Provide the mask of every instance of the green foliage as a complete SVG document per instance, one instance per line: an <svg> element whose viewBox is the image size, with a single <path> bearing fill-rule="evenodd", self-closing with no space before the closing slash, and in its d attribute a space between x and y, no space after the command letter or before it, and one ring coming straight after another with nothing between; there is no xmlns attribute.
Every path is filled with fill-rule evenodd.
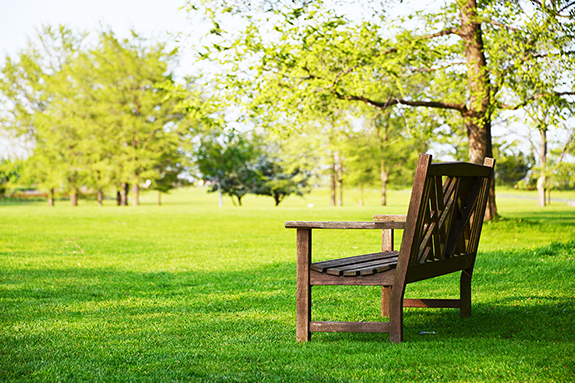
<svg viewBox="0 0 575 383"><path fill-rule="evenodd" d="M257 175L250 165L255 161L259 154L258 148L253 140L246 135L231 130L222 132L215 131L203 136L197 146L194 155L197 168L199 172L198 177L213 183L210 192L219 191L221 204L221 194L236 198L241 207L241 198L251 191L251 185L255 183Z"/></svg>
<svg viewBox="0 0 575 383"><path fill-rule="evenodd" d="M527 177L528 174L535 164L535 160L532 154L527 154L517 147L515 142L512 142L501 145L497 144L495 146L494 154L496 161L495 180L498 185L514 186L521 180Z"/></svg>
<svg viewBox="0 0 575 383"><path fill-rule="evenodd" d="M487 156L492 156L491 125L505 119L511 111L525 111L538 100L548 99L558 103L569 102L574 94L572 45L575 40L572 3L539 3L452 1L446 3L435 13L415 12L405 19L391 19L385 13L385 4L368 4L370 11L355 19L344 14L346 6L361 7L357 2L335 1L294 2L272 1L248 3L232 0L203 1L205 14L214 25L211 38L213 42L201 57L225 64L230 70L220 80L226 97L245 108L259 124L275 127L278 131L310 131L309 121L320 121L337 110L346 110L357 116L362 104L378 111L401 107L436 109L444 122L435 126L443 136L439 139L454 144L456 157L479 163ZM491 197L487 207L490 215L496 215L495 200ZM357 167L355 178L370 177ZM195 1L189 8L194 13L202 10ZM548 109L549 114L558 114L556 110Z"/></svg>
<svg viewBox="0 0 575 383"><path fill-rule="evenodd" d="M1 92L9 101L6 127L20 134L28 135L34 149L27 161L28 176L43 190L65 189L74 194L81 185L100 191L107 188L119 188L121 184L139 185L148 182L163 190L170 189L183 170L181 150L193 129L194 122L192 95L184 86L174 84L169 68L175 61L177 51L167 51L165 43L151 43L134 33L130 39L118 40L112 32L101 32L95 45L85 47L80 44L84 35L77 35L62 26L57 33L46 27L36 38L40 41L22 52L17 63L8 58L3 71Z"/></svg>
<svg viewBox="0 0 575 383"><path fill-rule="evenodd" d="M566 162L560 165L552 176L553 188L559 190L575 190L575 164Z"/></svg>
<svg viewBox="0 0 575 383"><path fill-rule="evenodd" d="M257 195L271 196L275 202L276 207L288 196L293 195L302 196L312 190L309 181L312 175L299 167L285 163L278 158L265 153L257 158L257 160L253 165L253 169L257 176L255 183L251 188L250 192Z"/></svg>
<svg viewBox="0 0 575 383"><path fill-rule="evenodd" d="M197 145L194 156L198 172L197 177L213 183L209 192L218 192L220 196L220 206L222 194L237 198L238 204L242 206L242 198L248 193L273 197L276 207L289 195L297 195L302 196L311 190L308 183L311 177L311 173L292 161L288 162L280 158L281 148L276 145L265 145L260 137L246 133L240 133L233 130L226 130L222 132L214 131L203 136Z"/></svg>
<svg viewBox="0 0 575 383"><path fill-rule="evenodd" d="M22 161L18 161L6 159L7 160L0 161L0 197L5 196L8 191L13 187L19 184L21 178L22 168L23 166Z"/></svg>

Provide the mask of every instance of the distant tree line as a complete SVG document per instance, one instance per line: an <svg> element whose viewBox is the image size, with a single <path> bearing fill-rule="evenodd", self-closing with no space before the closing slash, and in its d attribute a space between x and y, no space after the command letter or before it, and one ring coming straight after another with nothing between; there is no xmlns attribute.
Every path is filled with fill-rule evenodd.
<svg viewBox="0 0 575 383"><path fill-rule="evenodd" d="M205 0L200 2L188 0L188 10L193 14L202 13L213 26L210 31L212 43L202 57L235 69L224 73L220 79L222 93L244 107L247 114L282 132L292 134L301 124L307 132L310 121L324 120L325 127L337 112L354 110L365 116L378 116L386 121L377 141L391 156L382 153L379 170L384 196L385 184L394 167L392 158L407 151L397 139L396 126L402 127L400 137L423 138L437 150L438 144L453 145L452 157L482 164L485 157L512 155L515 149L505 144L497 154L491 128L504 126L504 139L512 134L513 118L523 123L521 136L529 137L534 129L539 137L531 137L537 160L537 176L540 195L550 186L549 178L570 174L568 163L574 163L573 118L575 88L574 81L575 3L566 1L489 1L463 0L440 2L433 11L414 10L405 17L392 17L388 10L395 2L315 1L310 2L266 0L246 2L239 0ZM488 220L496 216L495 189L491 188L486 214ZM560 138L557 154L548 149L548 133ZM340 150L334 150L335 168L340 169ZM324 135L333 143L337 141L331 130ZM340 182L339 170L334 170L335 182ZM359 12L345 12L353 7Z"/></svg>
<svg viewBox="0 0 575 383"><path fill-rule="evenodd" d="M163 193L197 178L213 183L219 192L235 197L240 205L242 196L248 193L272 196L277 206L288 194L301 195L308 190L309 172L294 168L264 150L264 145L256 140L249 141L237 132L217 133L222 127L214 104L189 77L182 83L177 83L171 71L177 58L177 50L168 50L166 43L150 42L134 33L127 39L119 39L110 31L99 34L96 42L90 44L86 34L76 34L63 26L57 29L46 27L39 34L36 41L16 57L7 57L0 78L0 93L3 103L3 128L14 136L24 137L31 148L28 157L20 161L4 160L0 169L2 193L9 185L32 186L46 193L50 205L54 204L56 194L62 192L68 195L72 204L77 206L79 190L95 191L99 205L103 202L105 191L114 190L118 205L127 205L129 191L133 205L139 205L140 188L144 187Z"/></svg>
<svg viewBox="0 0 575 383"><path fill-rule="evenodd" d="M436 157L481 162L486 155L496 157L496 185L538 188L542 205L550 188L575 188L575 131L573 127L575 7L572 3L448 1L433 12L415 14L407 20L389 18L384 7L368 6L369 16L351 19L330 1L303 2L208 0L189 3L189 12L202 12L211 23L209 45L197 48L199 60L222 66L220 75L174 78L179 53L168 44L147 40L136 34L121 40L108 30L93 38L63 28L44 28L30 45L16 56L7 57L0 76L1 122L5 134L21 138L29 147L28 156L19 162L4 159L0 167L0 191L19 185L34 185L53 198L58 192L68 194L75 205L79 190L91 190L101 202L105 193L114 193L119 204L127 204L129 192L134 205L142 187L163 192L198 179L206 183L222 202L226 194L239 206L247 193L272 197L277 206L289 195L302 195L316 185L328 185L332 205L343 205L345 188L358 188L362 205L364 188L379 188L382 205L386 205L388 188L410 186L418 152L434 151ZM491 189L486 218L496 217L495 192ZM491 135L497 125L504 133L497 138Z"/></svg>

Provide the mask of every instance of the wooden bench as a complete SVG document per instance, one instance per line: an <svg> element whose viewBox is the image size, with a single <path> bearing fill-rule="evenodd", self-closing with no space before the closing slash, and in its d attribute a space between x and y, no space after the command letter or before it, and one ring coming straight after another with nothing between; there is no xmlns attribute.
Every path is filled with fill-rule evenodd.
<svg viewBox="0 0 575 383"><path fill-rule="evenodd" d="M482 165L461 162L441 163L431 163L431 155L420 154L418 162L407 216L393 216L375 215L373 222L309 222L287 221L284 227L297 229L297 340L302 342L309 341L312 332L367 332L390 333L390 342L401 342L403 338L403 307L442 307L459 308L461 317L471 316L471 280L495 161L487 157ZM382 286L382 315L389 318L389 322L320 322L311 320L311 288L315 285L329 285ZM312 263L312 229L381 229L383 234L382 251L350 257ZM404 299L406 284L460 271L460 299ZM393 251L394 229L403 229L400 251Z"/></svg>

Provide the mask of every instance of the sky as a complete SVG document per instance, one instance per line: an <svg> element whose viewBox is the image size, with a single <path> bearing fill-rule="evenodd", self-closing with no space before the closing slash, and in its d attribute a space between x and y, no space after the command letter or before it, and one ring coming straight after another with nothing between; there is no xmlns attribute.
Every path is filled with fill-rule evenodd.
<svg viewBox="0 0 575 383"><path fill-rule="evenodd" d="M44 25L56 25L63 24L76 31L85 30L92 33L104 29L111 29L119 37L128 37L131 29L147 37L163 40L170 33L182 33L182 41L196 42L207 30L199 22L188 18L189 14L179 7L185 6L186 0L0 0L0 66L3 66L5 56L14 54L26 47L28 39L36 34L36 29ZM431 5L425 0L404 0L392 13L402 13L409 12L416 8L426 8ZM179 68L174 68L176 77L190 72L192 50L186 52L185 47L181 51ZM0 136L0 158L4 157L9 148L4 140Z"/></svg>
<svg viewBox="0 0 575 383"><path fill-rule="evenodd" d="M109 27L120 36L127 36L131 29L150 37L161 36L169 32L189 33L193 31L192 23L188 20L186 11L177 9L185 4L185 0L0 0L0 54L2 58L7 54L12 55L26 46L28 38L35 34L35 30L43 25L55 25L63 24L75 30L97 31L103 28Z"/></svg>
<svg viewBox="0 0 575 383"><path fill-rule="evenodd" d="M187 11L178 9L185 4L185 0L0 0L0 66L3 66L6 55L12 56L27 46L28 39L35 36L37 29L44 25L56 26L62 24L76 31L82 31L95 32L110 29L119 37L128 37L132 29L144 36L161 40L167 37L167 33L180 33L185 36L197 34L199 29L197 23L188 19ZM11 157L21 157L25 151L18 147L23 145L0 136L0 158ZM180 63L185 67L186 52L183 52Z"/></svg>

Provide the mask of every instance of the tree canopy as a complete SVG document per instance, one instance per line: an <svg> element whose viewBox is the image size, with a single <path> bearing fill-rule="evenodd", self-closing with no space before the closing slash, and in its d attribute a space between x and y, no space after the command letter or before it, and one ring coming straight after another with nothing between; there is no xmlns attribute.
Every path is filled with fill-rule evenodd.
<svg viewBox="0 0 575 383"><path fill-rule="evenodd" d="M84 43L85 36L60 26L59 29L46 28L39 34L37 43L22 51L16 61L8 57L2 72L0 91L7 100L5 126L27 137L34 147L28 162L27 175L35 180L39 187L52 194L56 188L64 187L71 196L72 204L77 204L76 195L79 186L94 187L100 194L105 187L124 191L126 184L132 185L132 204L138 204L139 186L147 181L161 190L168 190L166 180L184 171L180 153L190 134L198 126L189 110L195 105L190 99L198 95L186 91L183 84L176 84L170 72L177 50L168 51L165 43L152 43L134 33L131 38L119 40L112 32L102 32L91 46Z"/></svg>
<svg viewBox="0 0 575 383"><path fill-rule="evenodd" d="M245 4L234 1L205 1L208 16L213 22L212 33L216 42L209 46L205 56L227 63L232 70L225 75L226 90L238 95L236 99L259 118L281 124L295 115L299 117L317 113L343 101L364 104L379 110L401 107L430 108L452 112L460 125L452 128L467 135L469 161L478 163L493 155L492 124L504 111L521 109L543 96L558 99L573 95L573 62L574 4L567 2L508 2L461 0L449 2L433 13L416 13L404 20L388 17L383 6L362 20L351 21L336 6L341 2L260 2ZM231 15L240 15L244 24L239 31L225 30L223 20ZM497 215L493 188L487 211L487 219Z"/></svg>

